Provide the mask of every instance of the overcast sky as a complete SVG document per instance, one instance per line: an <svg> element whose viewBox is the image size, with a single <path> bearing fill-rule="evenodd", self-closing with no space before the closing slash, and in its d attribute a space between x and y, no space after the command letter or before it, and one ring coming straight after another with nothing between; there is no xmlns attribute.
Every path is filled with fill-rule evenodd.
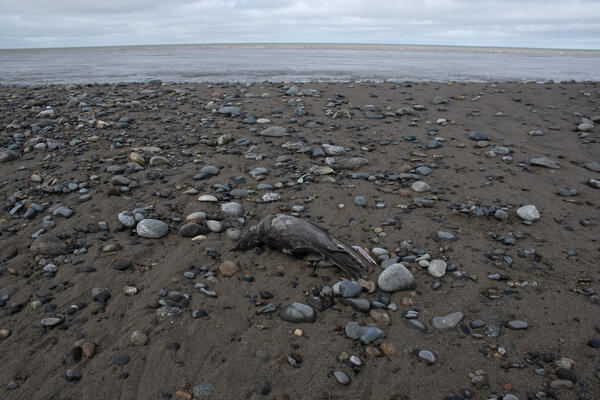
<svg viewBox="0 0 600 400"><path fill-rule="evenodd" d="M18 48L157 44L226 43L372 43L529 47L554 48L600 49L600 0L393 0L0 0L0 48Z"/></svg>

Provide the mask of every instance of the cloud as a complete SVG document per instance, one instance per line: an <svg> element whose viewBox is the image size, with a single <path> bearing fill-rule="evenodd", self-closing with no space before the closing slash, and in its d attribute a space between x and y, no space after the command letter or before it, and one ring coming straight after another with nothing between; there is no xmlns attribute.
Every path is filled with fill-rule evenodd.
<svg viewBox="0 0 600 400"><path fill-rule="evenodd" d="M383 0L375 1L353 0L116 0L91 1L71 0L0 0L0 48L83 46L106 45L271 42L289 42L381 43L581 48L600 48L600 2L595 0L564 1L546 0L446 0Z"/></svg>

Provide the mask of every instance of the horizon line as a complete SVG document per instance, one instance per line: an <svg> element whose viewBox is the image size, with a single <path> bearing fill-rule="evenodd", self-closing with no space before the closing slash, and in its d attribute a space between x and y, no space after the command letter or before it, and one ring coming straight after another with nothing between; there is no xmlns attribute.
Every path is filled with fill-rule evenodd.
<svg viewBox="0 0 600 400"><path fill-rule="evenodd" d="M141 47L165 46L251 46L324 46L355 46L360 47L379 46L392 48L395 47L417 48L422 47L429 48L466 49L472 49L489 50L498 49L522 51L533 50L555 52L599 52L600 48L596 49L570 48L503 46L474 45L434 44L414 44L392 43L361 43L339 42L223 42L221 43L167 43L145 44L126 44L104 45L67 46L57 47L14 47L0 48L0 51L7 50L47 50L97 48Z"/></svg>

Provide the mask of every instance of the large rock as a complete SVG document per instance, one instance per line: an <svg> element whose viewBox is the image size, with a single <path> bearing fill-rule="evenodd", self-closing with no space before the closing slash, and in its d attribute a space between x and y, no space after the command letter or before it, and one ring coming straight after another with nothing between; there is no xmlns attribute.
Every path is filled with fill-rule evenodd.
<svg viewBox="0 0 600 400"><path fill-rule="evenodd" d="M31 246L31 250L34 255L57 256L63 254L67 248L67 246L62 240L55 236L50 234L43 234L34 240Z"/></svg>
<svg viewBox="0 0 600 400"><path fill-rule="evenodd" d="M143 219L137 224L136 231L139 237L156 239L161 238L168 234L169 230L169 226L164 222L159 220L153 219Z"/></svg>
<svg viewBox="0 0 600 400"><path fill-rule="evenodd" d="M403 264L399 263L395 264L392 264L383 271L378 278L378 284L381 289L388 292L393 292L401 290L411 290L416 288L416 281L414 277Z"/></svg>

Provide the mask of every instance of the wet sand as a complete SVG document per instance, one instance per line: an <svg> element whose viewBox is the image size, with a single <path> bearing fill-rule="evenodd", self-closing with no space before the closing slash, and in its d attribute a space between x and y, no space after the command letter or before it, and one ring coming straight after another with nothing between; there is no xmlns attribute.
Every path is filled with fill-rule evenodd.
<svg viewBox="0 0 600 400"><path fill-rule="evenodd" d="M0 397L7 399L259 399L388 399L533 398L600 399L599 244L600 87L598 83L398 84L343 83L299 85L299 94L287 85L155 84L0 87L0 191L5 203L0 216ZM351 245L360 245L382 260L397 257L416 279L416 289L388 293L362 291L358 298L395 303L382 311L361 312L327 290L346 275L333 268L314 268L309 262L269 249L231 252L237 236L272 212L285 212L310 220ZM161 220L169 227L169 233L158 239L145 239L119 221L119 212L136 210L140 218ZM312 324L282 321L279 313L295 302L324 305ZM385 336L366 345L347 336L345 328L351 320L383 330ZM431 319L457 312L464 314L453 328L437 329ZM434 277L418 260L445 260L447 268L442 277ZM535 205L540 219L527 224L515 213L522 205ZM243 206L242 220L225 214L220 206L231 201ZM204 211L189 228L196 240L178 232L190 214ZM42 228L57 241L47 246L33 245ZM272 125L285 128L287 136L271 137L260 134ZM375 285L383 269L380 265L369 270L367 287ZM459 240L438 242L437 231L453 233ZM559 164L557 169L530 163L540 157ZM351 380L346 386L337 382L334 371L343 371ZM432 366L418 354L424 349L436 356ZM278 308L273 313L257 314L269 302ZM486 134L489 140L469 140L474 131ZM201 195L216 196L217 203L197 201ZM108 288L111 297L93 292L93 288ZM358 356L361 365L352 364L348 356ZM409 322L415 314L422 325ZM230 260L238 267L221 267Z"/></svg>

